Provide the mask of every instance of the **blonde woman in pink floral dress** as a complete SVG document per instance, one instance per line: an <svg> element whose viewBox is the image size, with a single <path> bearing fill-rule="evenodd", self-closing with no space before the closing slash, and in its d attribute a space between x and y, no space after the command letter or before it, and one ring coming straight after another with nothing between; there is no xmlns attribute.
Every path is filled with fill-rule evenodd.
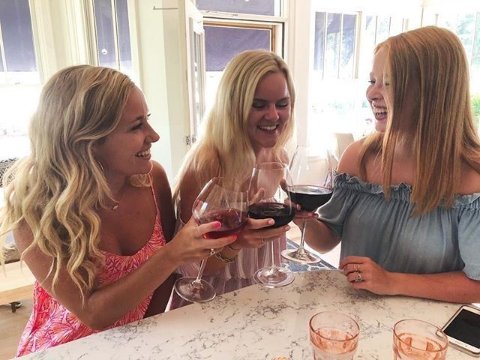
<svg viewBox="0 0 480 360"><path fill-rule="evenodd" d="M102 330L135 321L150 315L163 312L170 296L173 283L173 272L181 265L207 257L235 240L234 236L206 241L201 235L221 225L217 222L197 226L192 220L171 240L175 222L169 183L163 168L151 160L150 148L160 138L149 123L149 113L143 94L126 75L112 69L83 65L63 69L53 76L44 87L37 110L32 119L30 133L32 152L27 158L18 161L6 176L5 206L0 217L0 235L12 230L23 259L35 276L33 311L20 341L17 355L23 355L68 342Z"/></svg>

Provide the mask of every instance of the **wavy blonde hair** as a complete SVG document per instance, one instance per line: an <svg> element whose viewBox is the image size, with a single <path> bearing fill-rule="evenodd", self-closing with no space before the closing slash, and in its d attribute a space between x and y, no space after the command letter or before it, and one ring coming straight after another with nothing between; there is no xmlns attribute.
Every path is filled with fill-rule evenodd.
<svg viewBox="0 0 480 360"><path fill-rule="evenodd" d="M413 182L411 199L415 206L415 212L419 214L428 212L439 206L451 206L460 181L462 160L480 173L480 144L474 124L470 101L468 64L463 46L457 36L449 30L433 26L429 26L406 32L390 38L377 46L375 52L385 48L387 56L384 78L390 83L387 97L388 117L386 133L376 133L365 140L361 162L361 176L366 179L366 162L370 155L382 154L383 187L388 198L390 193L395 146L400 140L412 143L416 165L415 177ZM413 115L411 121L413 128L413 138L405 139L402 131L405 127L405 118L401 118L408 100L413 107Z"/></svg>
<svg viewBox="0 0 480 360"><path fill-rule="evenodd" d="M26 250L36 247L53 259L49 274L53 276L53 288L57 282L60 269L64 266L83 295L93 288L98 267L103 259L98 247L99 239L100 221L97 210L114 201L101 166L94 157L94 145L100 143L117 127L134 83L125 75L113 69L81 65L66 68L56 73L43 88L38 107L30 123L31 155L16 162L6 175L5 204L1 216L0 234L5 234L25 222L33 233L33 242ZM146 184L145 176L140 175L131 180L139 186Z"/></svg>
<svg viewBox="0 0 480 360"><path fill-rule="evenodd" d="M188 170L199 176L199 184L205 184L212 176L221 176L229 180L244 181L239 176L250 173L255 164L255 153L247 132L248 118L251 110L255 92L258 84L267 74L276 73L284 73L290 97L291 112L289 121L273 149L274 153L280 158L288 141L292 137L294 129L294 117L295 91L290 72L287 65L281 57L272 52L261 50L249 50L241 53L236 56L227 64L218 87L214 104L204 123L203 135L189 152L179 172L173 194L174 199L178 198L180 183Z"/></svg>

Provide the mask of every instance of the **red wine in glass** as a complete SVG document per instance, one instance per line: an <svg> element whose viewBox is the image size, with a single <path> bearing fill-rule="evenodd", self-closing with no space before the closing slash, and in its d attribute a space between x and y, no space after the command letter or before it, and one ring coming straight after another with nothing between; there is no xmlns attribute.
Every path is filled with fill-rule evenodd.
<svg viewBox="0 0 480 360"><path fill-rule="evenodd" d="M204 213L199 217L197 217L198 215L194 213L195 218L196 222L200 225L206 223L217 221L221 223L221 227L213 231L203 234L204 238L209 239L215 239L231 235L238 234L243 228L247 220L247 213L238 209L230 208L228 209L208 211Z"/></svg>
<svg viewBox="0 0 480 360"><path fill-rule="evenodd" d="M295 212L293 208L283 203L271 202L265 202L263 203L256 203L249 206L248 213L248 217L255 219L262 219L271 218L275 220L275 224L269 227L273 228L280 227L286 225L292 221L295 215Z"/></svg>
<svg viewBox="0 0 480 360"><path fill-rule="evenodd" d="M331 188L327 188L322 186L308 185L294 185L288 187L289 192L291 200L295 203L300 205L304 210L311 212L315 210L329 201L332 195L333 191Z"/></svg>
<svg viewBox="0 0 480 360"><path fill-rule="evenodd" d="M301 206L302 210L312 212L329 201L333 193L334 163L334 156L325 148L311 148L303 146L298 146L290 165L290 182L287 181L287 189L289 193L291 201ZM291 261L304 264L315 263L321 260L319 256L304 248L307 221L304 219L301 229L301 240L298 249L282 251L282 256Z"/></svg>
<svg viewBox="0 0 480 360"><path fill-rule="evenodd" d="M249 218L259 219L272 218L276 222L270 227L279 227L288 224L294 217L295 211L289 202L285 203L287 196L280 185L288 180L289 174L287 165L279 162L267 162L256 165L253 171L248 192L252 203L249 207L248 214ZM267 253L270 253L271 260L271 265L262 268L256 271L255 276L255 280L267 287L271 288L284 286L290 284L294 279L294 274L288 269L284 267L276 265L274 261L275 257L273 241L278 241L279 239L266 242Z"/></svg>
<svg viewBox="0 0 480 360"><path fill-rule="evenodd" d="M221 227L203 235L204 239L215 239L226 236L239 233L244 226L247 220L247 211L248 195L247 191L242 191L242 186L233 182L220 177L217 177L212 179L206 184L197 197L193 205L192 211L192 215L198 225L217 221L221 223ZM203 272L206 264L206 259L202 259L198 273L197 278L187 277L183 277L177 280L174 285L175 290L179 296L188 301L195 302L206 302L212 300L216 295L214 287L206 281L202 279Z"/></svg>

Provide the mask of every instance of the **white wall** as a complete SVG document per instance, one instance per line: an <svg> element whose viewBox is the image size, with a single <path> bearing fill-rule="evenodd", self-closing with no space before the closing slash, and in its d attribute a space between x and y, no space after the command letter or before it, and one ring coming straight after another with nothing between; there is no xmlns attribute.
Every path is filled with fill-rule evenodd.
<svg viewBox="0 0 480 360"><path fill-rule="evenodd" d="M143 89L151 114L151 123L160 136L160 140L152 146L152 157L163 165L172 184L188 148L184 139L190 133L189 116L189 100L187 86L187 61L185 25L185 2L181 0L135 0L133 9L135 18L132 38L134 51L139 53L134 65L139 76L139 85Z"/></svg>

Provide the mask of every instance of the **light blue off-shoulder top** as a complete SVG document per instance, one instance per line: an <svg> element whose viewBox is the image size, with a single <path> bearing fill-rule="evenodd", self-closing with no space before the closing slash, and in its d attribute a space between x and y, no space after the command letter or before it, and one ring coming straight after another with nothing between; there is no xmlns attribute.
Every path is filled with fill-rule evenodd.
<svg viewBox="0 0 480 360"><path fill-rule="evenodd" d="M457 196L451 208L439 207L429 213L419 216L412 215L413 205L410 201L411 186L404 184L392 186L390 201L385 199L382 186L364 182L357 177L342 173L336 175L334 192L330 201L318 210L320 217L341 239L341 258L352 255L369 257L389 271L420 274L462 271L471 279L480 280L480 193Z"/></svg>

